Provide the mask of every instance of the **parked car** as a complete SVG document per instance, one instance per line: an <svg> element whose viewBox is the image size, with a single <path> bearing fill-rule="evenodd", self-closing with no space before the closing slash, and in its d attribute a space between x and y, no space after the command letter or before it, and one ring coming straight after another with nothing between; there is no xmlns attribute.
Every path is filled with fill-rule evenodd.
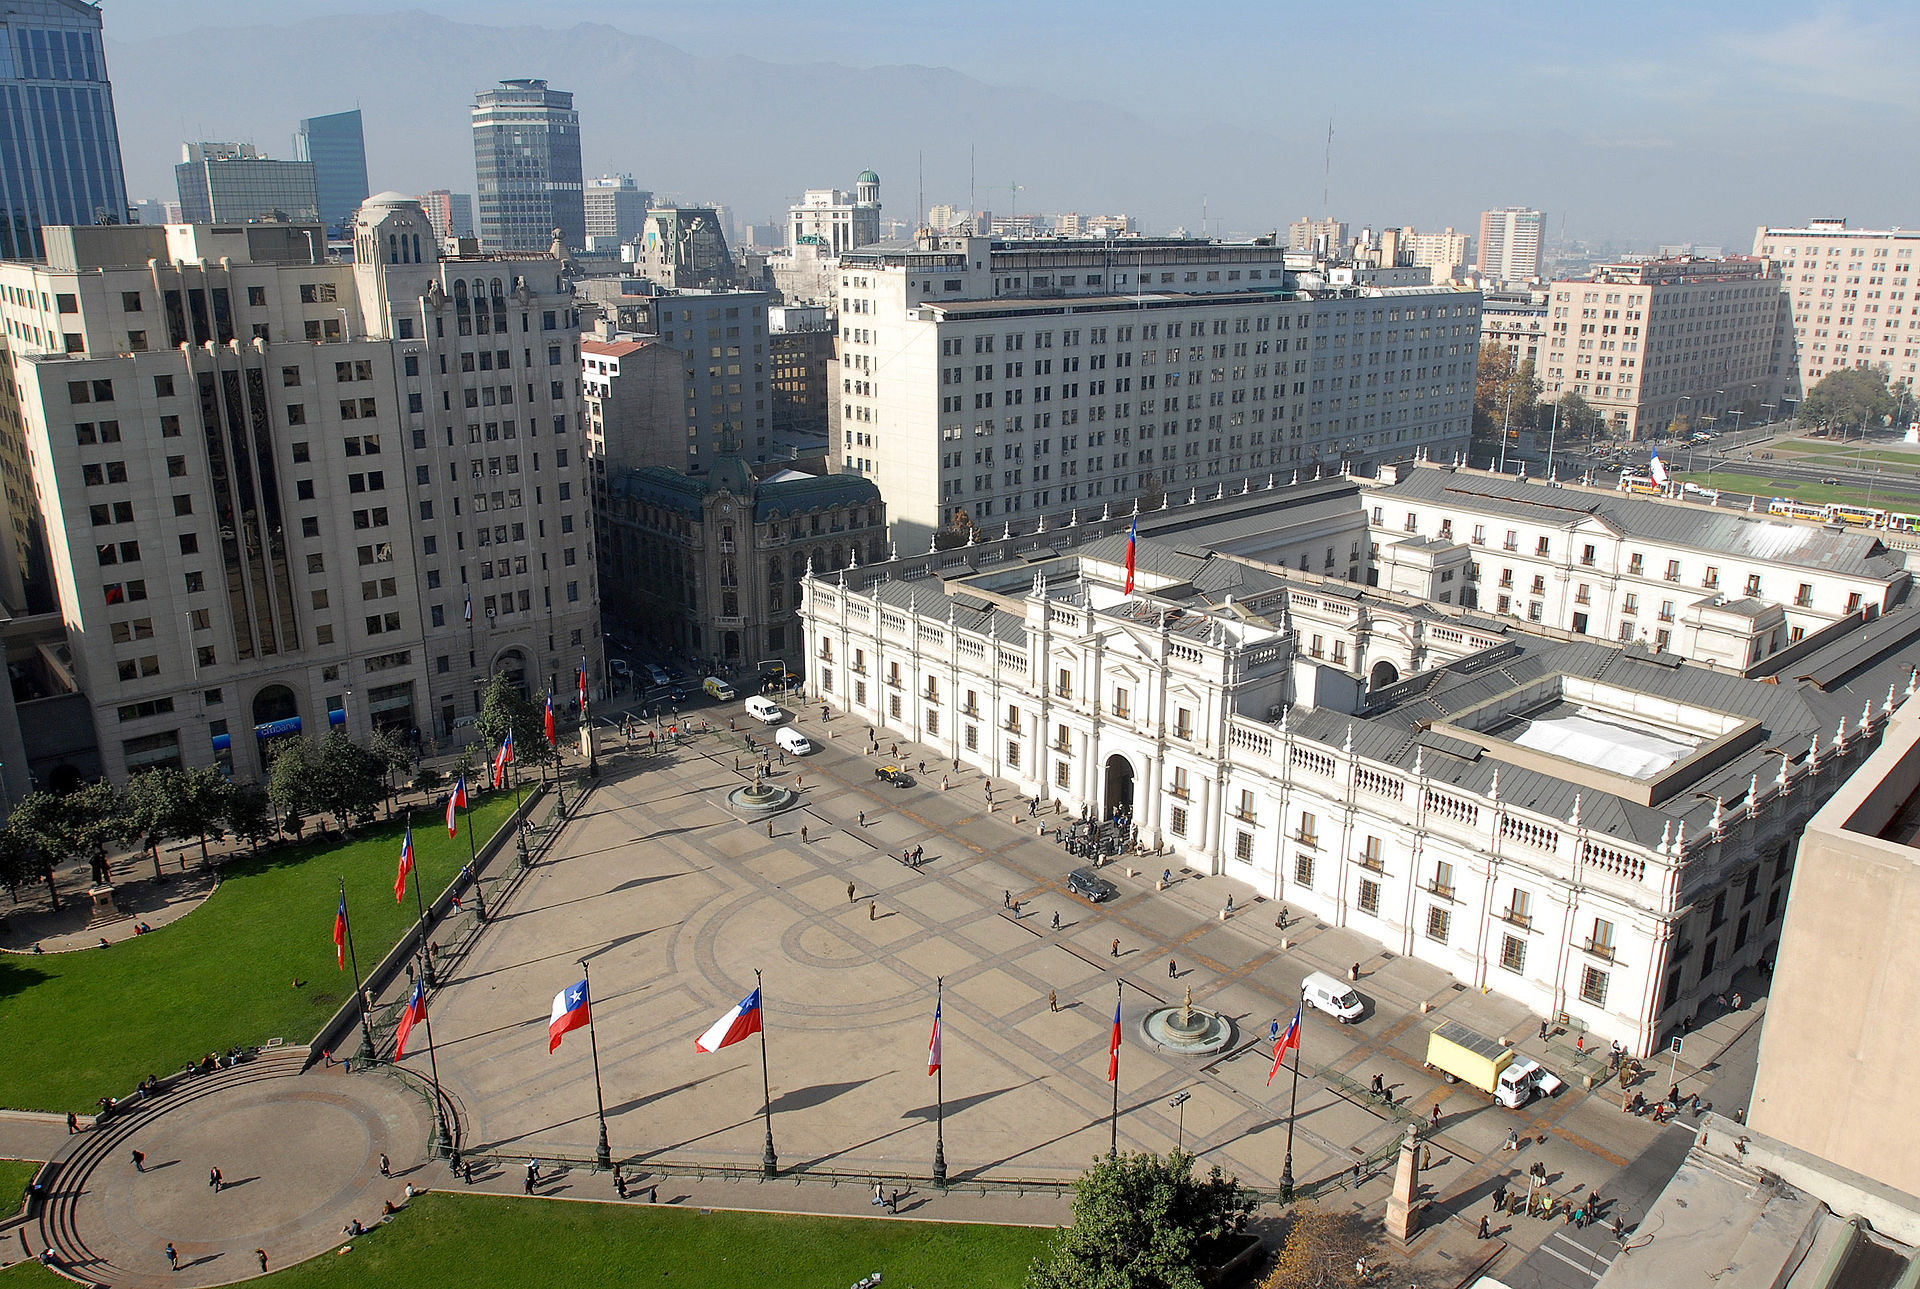
<svg viewBox="0 0 1920 1289"><path fill-rule="evenodd" d="M888 765L875 768L874 774L875 778L892 784L899 787L908 787L912 786L913 781L910 775L898 767Z"/></svg>
<svg viewBox="0 0 1920 1289"><path fill-rule="evenodd" d="M613 677L620 680L630 680L632 675L629 665L624 659L614 658L608 660L608 668Z"/></svg>
<svg viewBox="0 0 1920 1289"><path fill-rule="evenodd" d="M1078 868L1068 873L1067 886L1070 892L1096 904L1115 898L1119 895L1118 888L1089 868Z"/></svg>

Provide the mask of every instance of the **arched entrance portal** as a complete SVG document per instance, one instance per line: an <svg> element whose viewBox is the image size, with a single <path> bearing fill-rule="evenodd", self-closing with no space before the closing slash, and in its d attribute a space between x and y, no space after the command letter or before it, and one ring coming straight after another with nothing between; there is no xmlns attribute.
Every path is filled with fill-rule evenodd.
<svg viewBox="0 0 1920 1289"><path fill-rule="evenodd" d="M500 654L493 667L494 674L505 676L512 687L524 697L532 695L528 678L529 661L524 651L517 647L512 647Z"/></svg>
<svg viewBox="0 0 1920 1289"><path fill-rule="evenodd" d="M1372 667L1369 680L1369 689L1378 690L1393 685L1399 678L1399 674L1394 664L1386 660L1381 660Z"/></svg>
<svg viewBox="0 0 1920 1289"><path fill-rule="evenodd" d="M1103 819L1112 819L1118 814L1123 814L1130 818L1133 814L1135 773L1130 759L1121 753L1110 756L1106 764Z"/></svg>

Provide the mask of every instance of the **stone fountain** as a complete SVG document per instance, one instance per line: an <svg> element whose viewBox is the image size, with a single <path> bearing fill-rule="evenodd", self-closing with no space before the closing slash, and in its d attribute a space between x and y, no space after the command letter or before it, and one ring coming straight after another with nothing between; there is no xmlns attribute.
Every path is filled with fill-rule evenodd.
<svg viewBox="0 0 1920 1289"><path fill-rule="evenodd" d="M1182 1006L1158 1008L1148 1013L1139 1025L1145 1037L1160 1048L1177 1054L1194 1056L1211 1055L1224 1049L1232 1041L1233 1025L1230 1020L1216 1012L1194 1006L1189 986Z"/></svg>
<svg viewBox="0 0 1920 1289"><path fill-rule="evenodd" d="M774 814L790 806L796 797L791 789L766 783L760 765L755 765L753 783L734 789L728 793L727 800L730 806L747 817L759 817Z"/></svg>

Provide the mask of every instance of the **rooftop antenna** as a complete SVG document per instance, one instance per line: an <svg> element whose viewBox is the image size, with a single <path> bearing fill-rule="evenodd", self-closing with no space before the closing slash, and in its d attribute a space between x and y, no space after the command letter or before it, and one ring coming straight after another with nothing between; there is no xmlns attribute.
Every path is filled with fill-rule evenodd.
<svg viewBox="0 0 1920 1289"><path fill-rule="evenodd" d="M927 210L924 200L924 149L919 152L918 175L918 190L917 199L918 203L917 222L920 227L925 227L927 223Z"/></svg>
<svg viewBox="0 0 1920 1289"><path fill-rule="evenodd" d="M977 199L975 193L975 145L970 142L969 151L969 217L970 223L977 210Z"/></svg>
<svg viewBox="0 0 1920 1289"><path fill-rule="evenodd" d="M1330 182L1331 148L1333 137L1333 121L1330 117L1325 150L1325 156L1323 176L1323 218L1330 218Z"/></svg>

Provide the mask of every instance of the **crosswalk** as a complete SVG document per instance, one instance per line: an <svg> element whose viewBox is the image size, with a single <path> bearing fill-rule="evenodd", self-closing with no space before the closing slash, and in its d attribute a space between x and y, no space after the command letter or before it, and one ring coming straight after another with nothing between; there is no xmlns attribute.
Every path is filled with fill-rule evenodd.
<svg viewBox="0 0 1920 1289"><path fill-rule="evenodd" d="M1537 1251L1562 1263L1579 1275L1584 1283L1596 1282L1610 1265L1619 1250L1605 1227L1591 1226L1581 1232L1566 1227L1556 1231L1540 1245ZM1592 1243L1584 1245L1578 1237L1584 1237Z"/></svg>

